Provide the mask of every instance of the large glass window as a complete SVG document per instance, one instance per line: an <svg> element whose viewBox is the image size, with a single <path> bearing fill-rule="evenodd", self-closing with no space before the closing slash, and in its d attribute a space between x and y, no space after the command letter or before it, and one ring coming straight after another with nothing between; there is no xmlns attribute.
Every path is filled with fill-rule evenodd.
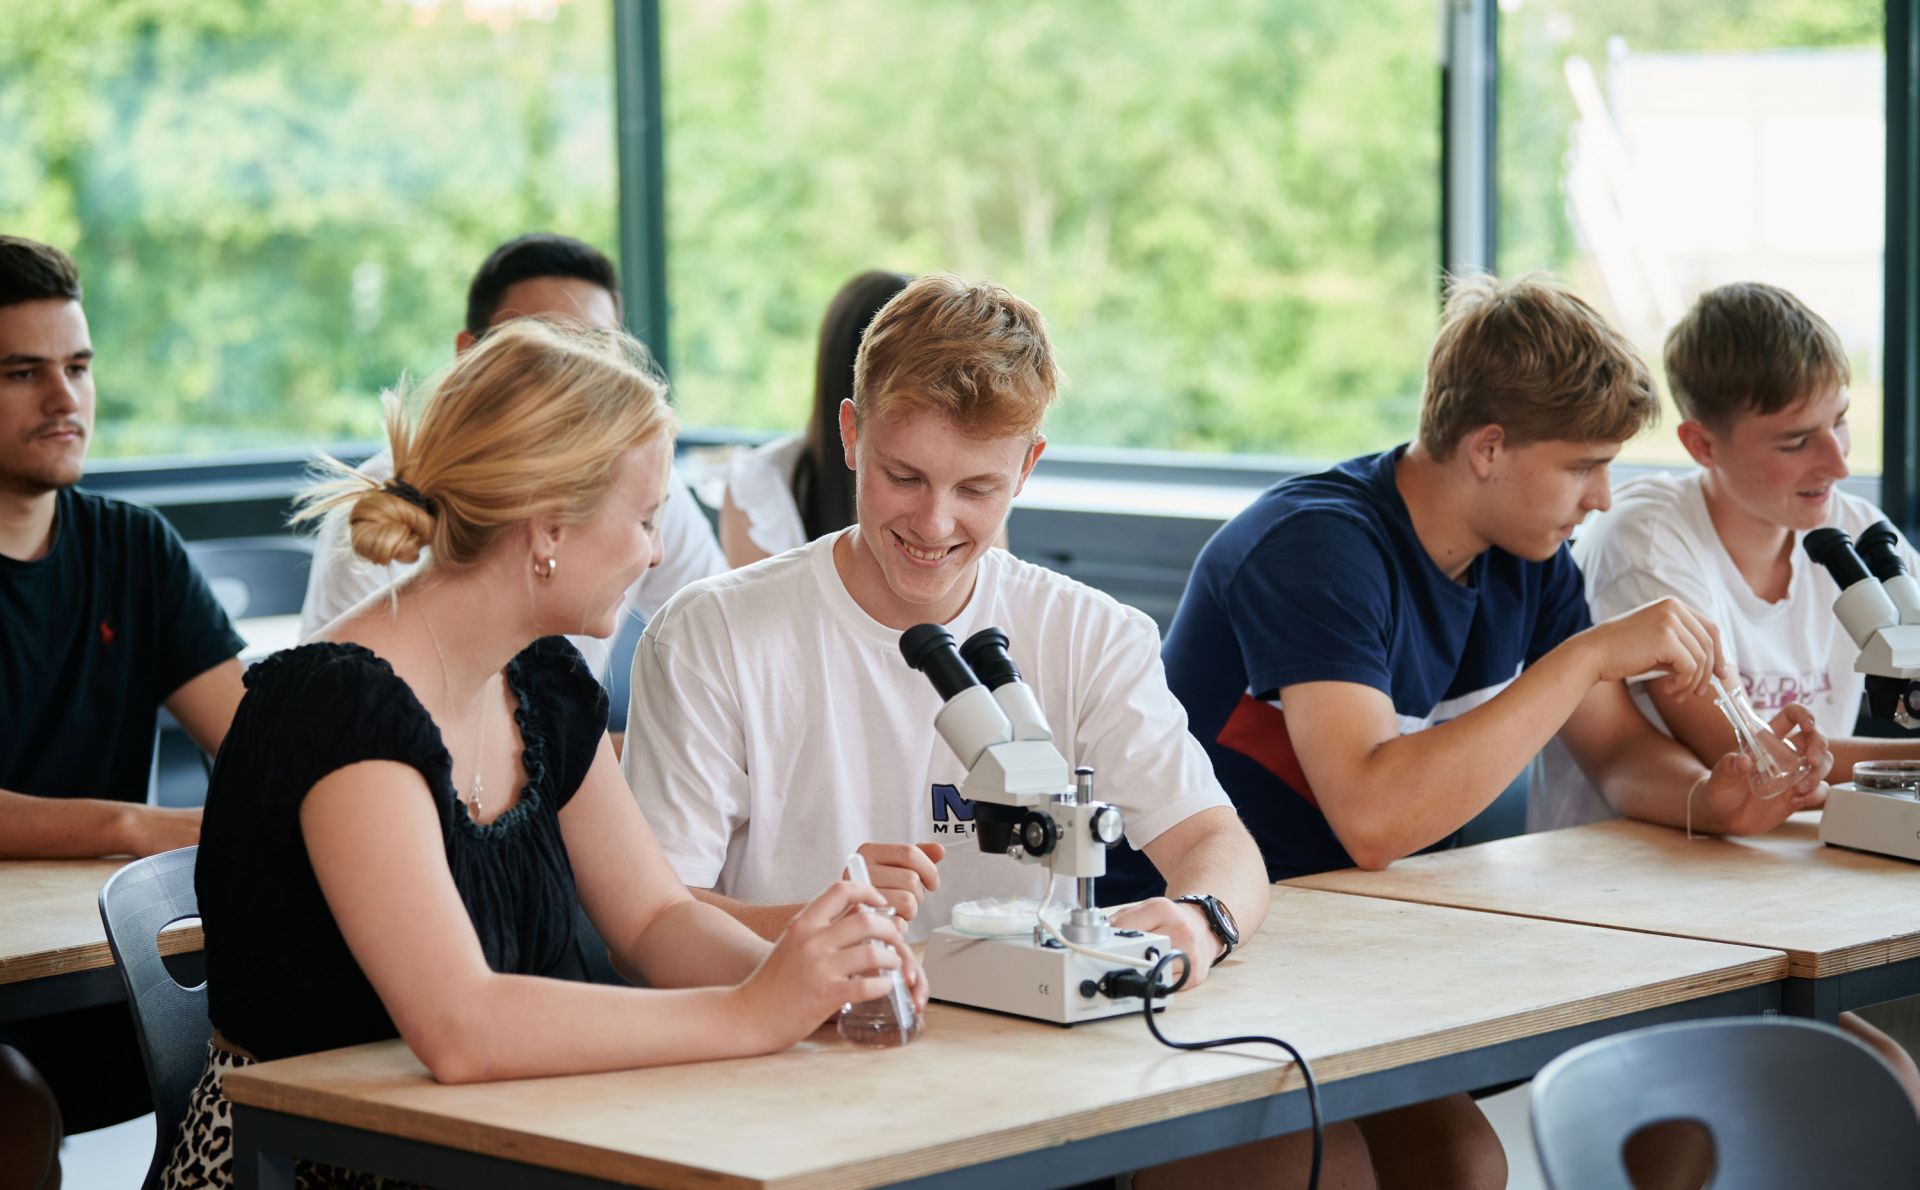
<svg viewBox="0 0 1920 1190"><path fill-rule="evenodd" d="M889 0L691 0L662 6L671 358L687 422L794 430L809 416L816 327L841 282L869 267L989 276L1034 301L1048 317L1071 384L1049 427L1056 442L1340 457L1410 436L1436 307L1439 121L1434 0L1220 0L1197 11L1152 0L983 0L977 3L907 4Z"/></svg>
<svg viewBox="0 0 1920 1190"><path fill-rule="evenodd" d="M67 248L81 265L96 352L99 401L96 455L181 453L378 436L378 392L404 372L424 373L449 359L471 273L496 242L528 230L562 230L612 250L617 242L611 0L179 0L159 6L111 0L31 0L9 4L0 60L0 228Z"/></svg>
<svg viewBox="0 0 1920 1190"><path fill-rule="evenodd" d="M1629 333L1658 372L1664 333L1701 291L1733 280L1767 281L1794 291L1834 325L1852 357L1853 468L1877 472L1881 455L1885 141L1883 0L1691 0L1628 0L1602 5L1570 0L1503 0L1500 38L1499 263L1503 272L1544 267L1566 275ZM1670 403L1660 429L1630 445L1625 457L1649 462L1683 462Z"/></svg>

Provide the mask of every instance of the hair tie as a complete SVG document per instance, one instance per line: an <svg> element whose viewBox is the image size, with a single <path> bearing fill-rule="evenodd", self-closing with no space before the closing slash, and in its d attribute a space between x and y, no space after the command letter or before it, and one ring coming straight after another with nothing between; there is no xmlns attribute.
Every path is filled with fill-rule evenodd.
<svg viewBox="0 0 1920 1190"><path fill-rule="evenodd" d="M426 512L431 516L437 516L437 507L434 501L427 497L411 484L402 480L390 479L383 485L384 489Z"/></svg>

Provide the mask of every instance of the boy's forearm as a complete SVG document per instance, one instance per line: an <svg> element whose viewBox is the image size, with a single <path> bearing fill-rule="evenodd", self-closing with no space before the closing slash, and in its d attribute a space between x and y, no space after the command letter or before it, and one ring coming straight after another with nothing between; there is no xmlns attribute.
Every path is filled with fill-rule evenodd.
<svg viewBox="0 0 1920 1190"><path fill-rule="evenodd" d="M1174 898L1190 893L1207 893L1226 903L1233 916L1244 943L1250 941L1263 922L1269 908L1270 892L1265 865L1257 845L1236 818L1226 826L1215 828L1194 843L1166 872L1167 896Z"/></svg>
<svg viewBox="0 0 1920 1190"><path fill-rule="evenodd" d="M1691 806L1696 786L1708 776L1709 768L1684 745L1648 727L1648 739L1635 746L1616 748L1603 770L1591 776L1598 791L1612 808L1624 817L1666 826L1719 834L1726 824L1716 822L1704 799Z"/></svg>
<svg viewBox="0 0 1920 1190"><path fill-rule="evenodd" d="M800 904L764 905L735 900L705 889L691 889L693 896L702 903L719 908L761 937L770 941L775 940L783 933L790 922L804 906Z"/></svg>
<svg viewBox="0 0 1920 1190"><path fill-rule="evenodd" d="M129 853L133 850L129 818L136 808L130 804L99 799L42 797L0 790L0 858L88 858Z"/></svg>
<svg viewBox="0 0 1920 1190"><path fill-rule="evenodd" d="M1529 667L1495 698L1447 723L1386 741L1375 749L1358 778L1361 790L1346 792L1329 821L1357 865L1378 869L1447 837L1492 803L1518 776L1575 711L1594 683L1591 668L1570 641Z"/></svg>

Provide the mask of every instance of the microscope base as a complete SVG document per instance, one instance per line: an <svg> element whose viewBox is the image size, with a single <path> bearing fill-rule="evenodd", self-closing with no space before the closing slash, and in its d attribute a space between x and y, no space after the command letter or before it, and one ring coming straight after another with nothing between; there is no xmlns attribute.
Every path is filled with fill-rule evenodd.
<svg viewBox="0 0 1920 1190"><path fill-rule="evenodd" d="M1905 792L1862 790L1847 782L1830 788L1820 827L1822 843L1920 862L1920 800Z"/></svg>
<svg viewBox="0 0 1920 1190"><path fill-rule="evenodd" d="M1119 967L1060 948L1038 946L1030 936L993 938L962 934L949 926L933 930L923 960L934 1000L1066 1025L1143 1011L1140 997L1110 999L1096 991L1088 995L1082 988ZM1162 954L1171 948L1167 936L1144 934L1131 938L1115 937L1099 949L1142 959L1150 947Z"/></svg>

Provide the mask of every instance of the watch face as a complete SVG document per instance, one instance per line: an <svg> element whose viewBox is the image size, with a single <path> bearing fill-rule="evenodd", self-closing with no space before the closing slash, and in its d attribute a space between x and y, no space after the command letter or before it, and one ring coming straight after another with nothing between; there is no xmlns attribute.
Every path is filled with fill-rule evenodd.
<svg viewBox="0 0 1920 1190"><path fill-rule="evenodd" d="M1216 931L1229 946L1237 945L1240 939L1240 933L1232 913L1224 902L1213 896L1204 894L1189 894L1178 899L1181 901L1198 905L1207 912Z"/></svg>
<svg viewBox="0 0 1920 1190"><path fill-rule="evenodd" d="M1238 942L1240 934L1236 921L1227 905L1222 901L1216 898L1210 898L1211 902L1215 909L1228 934L1234 942Z"/></svg>

